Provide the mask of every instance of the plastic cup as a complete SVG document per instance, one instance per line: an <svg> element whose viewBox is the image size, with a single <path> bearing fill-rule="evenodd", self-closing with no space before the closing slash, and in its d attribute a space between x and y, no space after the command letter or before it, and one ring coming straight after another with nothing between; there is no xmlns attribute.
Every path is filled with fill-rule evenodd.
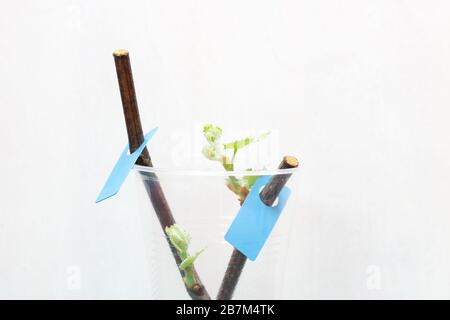
<svg viewBox="0 0 450 320"><path fill-rule="evenodd" d="M232 299L284 299L286 283L295 279L286 279L286 263L290 245L290 234L293 228L292 224L293 218L299 211L295 186L298 182L298 174L295 169L245 172L241 171L228 172L219 170L215 171L181 170L161 169L135 166L135 170L140 180L158 179L177 224L187 231L192 237L189 249L190 253L206 248L195 262L195 267L211 298L215 298L219 289L231 255L234 248L223 237L240 208L238 197L227 188L225 181L229 176L240 177L244 175L269 176L293 173L286 186L291 189L291 195L278 221L258 257L255 261L247 260ZM184 285L154 209L145 188L142 186L138 188L143 230L153 299L190 299Z"/></svg>

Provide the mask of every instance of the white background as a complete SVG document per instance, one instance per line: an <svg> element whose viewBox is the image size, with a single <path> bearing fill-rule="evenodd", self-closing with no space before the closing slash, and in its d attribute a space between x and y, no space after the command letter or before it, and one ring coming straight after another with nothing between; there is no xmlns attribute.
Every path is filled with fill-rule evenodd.
<svg viewBox="0 0 450 320"><path fill-rule="evenodd" d="M126 184L117 199L98 207L92 202L126 140L126 136L112 55L114 48L129 48L144 127L187 128L209 121L231 126L278 130L281 152L299 155L302 164L301 183L301 211L297 220L289 271L296 280L289 283L286 298L450 298L450 126L450 3L446 1L367 0L331 1L66 1L0 1L0 137L3 151L0 162L0 298L148 298L150 290L138 220L134 217L135 199L132 184ZM80 288L70 286L70 276L81 272Z"/></svg>

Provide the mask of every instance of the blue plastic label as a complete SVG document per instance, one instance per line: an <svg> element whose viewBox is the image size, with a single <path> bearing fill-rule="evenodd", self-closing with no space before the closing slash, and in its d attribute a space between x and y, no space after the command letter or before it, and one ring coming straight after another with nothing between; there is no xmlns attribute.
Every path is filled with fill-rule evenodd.
<svg viewBox="0 0 450 320"><path fill-rule="evenodd" d="M271 176L261 176L255 183L234 220L225 235L225 240L251 260L254 261L260 252L270 234L287 202L290 193L290 189L286 187L282 189L278 197L278 203L272 207L264 204L260 198L260 189L270 180Z"/></svg>
<svg viewBox="0 0 450 320"><path fill-rule="evenodd" d="M126 178L148 142L151 139L158 128L154 128L145 135L143 144L131 154L128 153L129 145L127 144L109 176L106 182L96 200L96 204L97 203L110 197L117 194Z"/></svg>

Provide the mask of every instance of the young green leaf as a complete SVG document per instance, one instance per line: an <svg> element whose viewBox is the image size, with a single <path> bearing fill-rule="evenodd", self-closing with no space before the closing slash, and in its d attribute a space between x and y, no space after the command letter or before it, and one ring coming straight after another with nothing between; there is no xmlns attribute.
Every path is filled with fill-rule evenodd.
<svg viewBox="0 0 450 320"><path fill-rule="evenodd" d="M266 132L256 137L253 137L249 136L245 138L240 140L236 140L229 143L224 144L224 149L229 149L238 150L248 145L262 140L266 138L270 133L271 132Z"/></svg>
<svg viewBox="0 0 450 320"><path fill-rule="evenodd" d="M183 260L179 266L180 269L185 271L188 268L192 267L193 264L197 258L205 249L202 249L193 255L189 256L185 259Z"/></svg>
<svg viewBox="0 0 450 320"><path fill-rule="evenodd" d="M205 157L210 160L220 161L221 160L223 155L224 149L222 144L208 144L203 147L202 152Z"/></svg>
<svg viewBox="0 0 450 320"><path fill-rule="evenodd" d="M232 159L232 163L234 163L235 158L238 151L239 150L251 144L259 141L267 137L270 133L271 132L267 132L260 135L261 136L253 137L249 136L245 138L240 140L236 140L229 143L224 144L224 148L225 150L232 149L233 151Z"/></svg>
<svg viewBox="0 0 450 320"><path fill-rule="evenodd" d="M215 126L211 124L205 124L203 128L203 132L205 137L209 143L214 143L220 140L222 135L222 130L219 126Z"/></svg>
<svg viewBox="0 0 450 320"><path fill-rule="evenodd" d="M207 142L203 147L202 152L204 156L210 160L221 161L224 156L224 148L221 142L222 130L219 126L214 126L211 124L206 124L203 129L204 136Z"/></svg>

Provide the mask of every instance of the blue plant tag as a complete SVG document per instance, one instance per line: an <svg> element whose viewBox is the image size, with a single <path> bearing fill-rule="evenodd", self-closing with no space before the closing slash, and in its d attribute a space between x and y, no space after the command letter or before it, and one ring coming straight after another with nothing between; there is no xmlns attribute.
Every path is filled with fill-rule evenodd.
<svg viewBox="0 0 450 320"><path fill-rule="evenodd" d="M154 128L145 135L144 141L139 148L135 150L132 154L129 154L129 145L127 144L109 176L106 182L96 200L96 204L97 203L104 200L117 194L126 178L148 142L151 139L158 128Z"/></svg>
<svg viewBox="0 0 450 320"><path fill-rule="evenodd" d="M278 203L272 207L265 205L260 198L260 189L270 180L271 176L261 176L255 183L234 220L225 235L225 240L251 260L255 260L269 236L279 217L282 211L285 206L290 194L290 188L284 187L281 191L278 198Z"/></svg>

